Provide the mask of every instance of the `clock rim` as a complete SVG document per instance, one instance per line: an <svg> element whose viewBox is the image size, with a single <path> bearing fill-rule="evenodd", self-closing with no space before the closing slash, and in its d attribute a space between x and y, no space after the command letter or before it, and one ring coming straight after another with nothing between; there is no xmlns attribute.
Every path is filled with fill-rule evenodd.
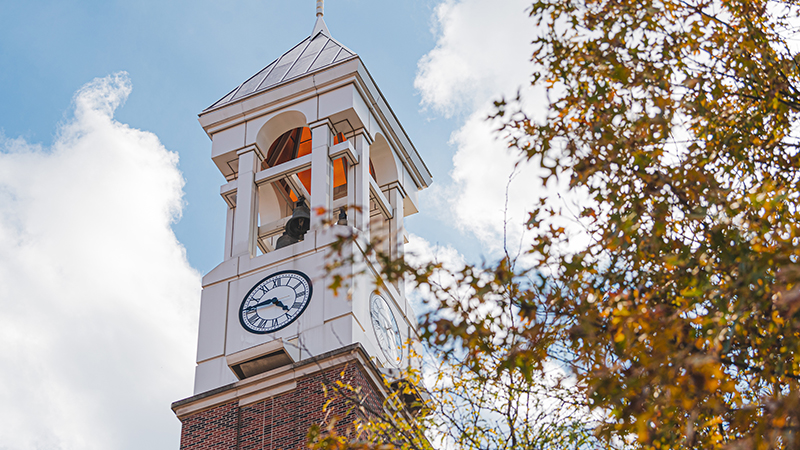
<svg viewBox="0 0 800 450"><path fill-rule="evenodd" d="M399 353L399 357L397 361L392 361L390 357L380 343L380 339L377 334L372 316L373 312L372 304L374 299L379 298L384 302L392 319L394 325L399 337L400 335L400 330L393 310L391 306L384 296L379 293L373 293L370 298L369 304L370 314L370 322L379 347L387 361L394 367L401 367L404 355L403 344L397 346Z"/></svg>
<svg viewBox="0 0 800 450"><path fill-rule="evenodd" d="M294 323L305 311L310 304L313 294L313 284L310 277L303 272L296 270L283 270L269 275L262 279L253 286L241 300L238 314L240 325L249 333L262 335L267 334L274 333L283 329ZM243 307L246 300L255 289L269 279L284 274L294 274L303 277L307 282L309 287L308 292L308 298L305 304L295 317L285 324L277 328L267 331L256 331L247 326L242 316Z"/></svg>

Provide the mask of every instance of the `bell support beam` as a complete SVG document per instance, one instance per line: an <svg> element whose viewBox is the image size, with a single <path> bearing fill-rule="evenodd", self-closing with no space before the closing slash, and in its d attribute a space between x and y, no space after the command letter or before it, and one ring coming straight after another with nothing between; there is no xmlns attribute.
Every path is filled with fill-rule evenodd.
<svg viewBox="0 0 800 450"><path fill-rule="evenodd" d="M378 207L386 220L391 220L394 216L393 212L393 208L389 201L383 193L381 189L376 182L370 175L369 180L369 190L370 194L377 204Z"/></svg>
<svg viewBox="0 0 800 450"><path fill-rule="evenodd" d="M288 175L292 175L312 167L312 155L306 155L301 157L279 165L277 166L268 168L257 173L255 177L255 183L259 186L273 182Z"/></svg>
<svg viewBox="0 0 800 450"><path fill-rule="evenodd" d="M332 166L329 154L333 134L333 127L330 119L324 119L319 121L309 124L312 134L311 171L312 175L311 182L311 194L310 204L311 214L311 229L322 228L323 222L331 218L332 180ZM319 209L326 211L323 215L316 214Z"/></svg>
<svg viewBox="0 0 800 450"><path fill-rule="evenodd" d="M226 223L225 239L224 250L224 260L228 260L233 256L232 252L233 238L233 232L235 213L235 207L230 206L227 208Z"/></svg>

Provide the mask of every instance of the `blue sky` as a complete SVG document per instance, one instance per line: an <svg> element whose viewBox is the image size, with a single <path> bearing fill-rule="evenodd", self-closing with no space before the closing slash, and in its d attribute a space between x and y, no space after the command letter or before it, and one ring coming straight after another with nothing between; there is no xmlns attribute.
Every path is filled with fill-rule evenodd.
<svg viewBox="0 0 800 450"><path fill-rule="evenodd" d="M197 122L198 113L311 33L315 9L312 0L178 1L5 1L0 2L0 59L4 68L0 75L0 128L8 138L22 137L30 143L52 144L57 124L69 114L74 91L94 78L125 70L130 76L134 89L124 106L117 111L116 119L133 127L155 133L167 148L180 154L180 168L186 180L184 217L173 227L193 266L205 273L221 261L225 206L217 192L224 180L210 160L210 142ZM452 148L447 142L458 121L421 108L419 94L414 87L418 59L437 44L431 29L436 0L418 0L388 3L363 0L328 0L325 17L333 36L360 55L426 161L438 183L447 178L452 166ZM424 214L409 221L410 230L446 244L452 237L453 227Z"/></svg>
<svg viewBox="0 0 800 450"><path fill-rule="evenodd" d="M0 0L0 424L0 450L64 449L99 450L177 449L180 425L168 405L192 393L201 276L222 261L225 205L218 192L224 180L210 159L211 143L197 121L197 114L309 35L315 20L315 0L152 1ZM333 37L359 54L433 174L435 183L420 195L420 213L405 221L413 236L408 248L424 259L433 257L455 264L499 257L506 242L512 251L530 240L522 224L535 197L549 195L532 168L517 161L486 119L496 99L523 91L529 111L537 112L543 98L529 87L532 25L525 12L529 0L408 0L404 1L327 0L324 17Z"/></svg>

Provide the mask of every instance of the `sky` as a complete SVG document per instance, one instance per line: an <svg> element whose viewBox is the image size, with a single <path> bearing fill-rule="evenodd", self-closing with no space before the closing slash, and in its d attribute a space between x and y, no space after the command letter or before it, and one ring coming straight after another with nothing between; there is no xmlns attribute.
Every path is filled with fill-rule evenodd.
<svg viewBox="0 0 800 450"><path fill-rule="evenodd" d="M137 1L101 0L0 0L0 424L0 450L89 450L178 449L180 424L168 406L192 393L201 276L222 262L225 210L218 188L226 182L210 160L211 143L197 121L197 114L309 35L314 25L315 0ZM327 0L324 17L333 37L359 54L432 173L435 183L420 195L420 213L405 220L412 237L410 248L421 254L481 263L527 241L522 222L536 197L548 194L529 165L518 165L486 117L492 112L492 101L522 93L531 112L542 106L542 95L530 87L533 23L527 16L528 0L406 0L401 2Z"/></svg>

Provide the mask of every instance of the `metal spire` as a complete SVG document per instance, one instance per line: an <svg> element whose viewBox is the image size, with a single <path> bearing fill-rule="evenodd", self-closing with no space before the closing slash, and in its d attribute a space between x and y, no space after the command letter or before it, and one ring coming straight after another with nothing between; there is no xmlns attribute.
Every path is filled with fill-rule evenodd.
<svg viewBox="0 0 800 450"><path fill-rule="evenodd" d="M312 38L316 36L319 32L322 32L330 38L330 33L326 25L323 17L324 13L324 0L317 0L316 15L316 22L313 30L311 36Z"/></svg>

